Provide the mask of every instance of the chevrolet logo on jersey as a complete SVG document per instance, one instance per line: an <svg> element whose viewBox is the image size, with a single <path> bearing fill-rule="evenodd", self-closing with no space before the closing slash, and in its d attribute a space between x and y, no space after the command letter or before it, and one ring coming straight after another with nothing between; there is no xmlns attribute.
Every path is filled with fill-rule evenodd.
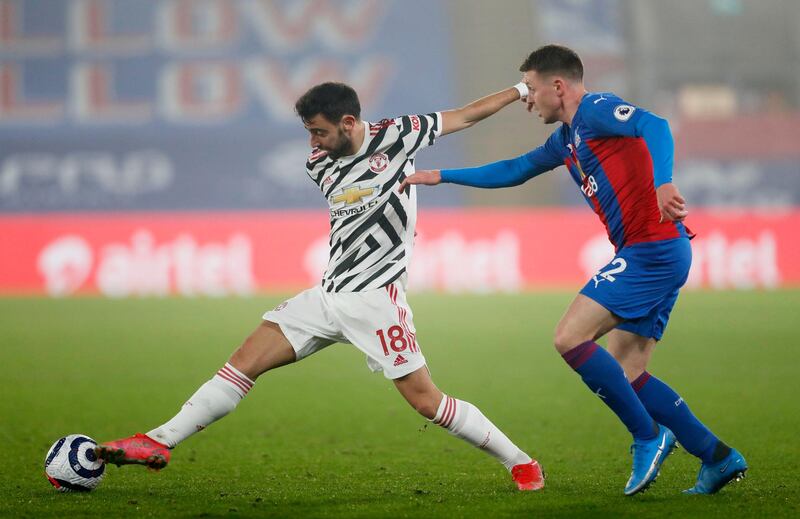
<svg viewBox="0 0 800 519"><path fill-rule="evenodd" d="M332 199L333 204L338 204L344 202L347 206L355 204L361 203L362 199L370 196L376 188L369 188L361 189L357 187L350 187L345 189L339 194L334 196Z"/></svg>
<svg viewBox="0 0 800 519"><path fill-rule="evenodd" d="M365 188L354 186L342 190L330 199L333 206L341 204L344 206L337 209L331 209L331 216L336 217L349 216L362 213L379 203L377 199L377 189L373 187ZM350 207L358 204L363 204L356 207Z"/></svg>

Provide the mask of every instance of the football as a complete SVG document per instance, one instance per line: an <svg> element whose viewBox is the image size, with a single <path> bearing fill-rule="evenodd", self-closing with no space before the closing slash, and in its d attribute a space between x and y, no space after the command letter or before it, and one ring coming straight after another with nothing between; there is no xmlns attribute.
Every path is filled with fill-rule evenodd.
<svg viewBox="0 0 800 519"><path fill-rule="evenodd" d="M56 441L47 452L44 465L46 477L57 490L63 492L87 492L96 488L104 477L105 467L104 463L96 458L95 452L96 442L88 436L81 434L71 434Z"/></svg>

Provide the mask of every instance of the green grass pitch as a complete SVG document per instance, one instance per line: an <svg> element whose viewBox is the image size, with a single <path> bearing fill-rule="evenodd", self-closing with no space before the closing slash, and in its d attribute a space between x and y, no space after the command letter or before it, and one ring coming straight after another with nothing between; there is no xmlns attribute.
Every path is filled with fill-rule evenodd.
<svg viewBox="0 0 800 519"><path fill-rule="evenodd" d="M542 462L548 477L545 490L537 493L517 493L504 469L488 456L428 424L404 402L388 380L367 370L363 356L350 345L336 345L302 362L265 375L234 413L177 447L169 468L155 474L140 467L110 467L99 489L89 494L58 494L43 477L43 460L47 447L64 433L84 433L102 441L149 429L171 417L194 390L211 376L278 298L180 300L0 299L0 395L0 517L102 517L141 516L222 517L797 517L800 450L796 434L800 428L798 359L800 291L770 292L687 292L681 297L650 371L670 383L717 434L744 453L751 467L747 478L715 496L683 496L680 491L693 485L699 463L681 449L668 459L656 484L645 494L626 499L621 493L630 469L629 438L624 428L557 355L551 344L552 330L573 294L551 293L508 296L411 295L418 336L437 384L443 391L476 404L520 446Z"/></svg>

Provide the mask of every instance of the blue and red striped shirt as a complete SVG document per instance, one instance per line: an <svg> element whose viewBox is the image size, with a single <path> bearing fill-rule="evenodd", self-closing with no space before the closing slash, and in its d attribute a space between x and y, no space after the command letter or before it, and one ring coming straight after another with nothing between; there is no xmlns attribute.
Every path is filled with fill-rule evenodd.
<svg viewBox="0 0 800 519"><path fill-rule="evenodd" d="M645 110L628 103L611 93L586 93L570 125L562 124L543 145L519 157L474 168L442 170L442 181L488 188L517 185L563 164L580 189L586 201L605 226L610 240L617 250L629 245L692 236L682 223L666 221L661 224L655 188L671 180L674 150L672 138L667 121Z"/></svg>

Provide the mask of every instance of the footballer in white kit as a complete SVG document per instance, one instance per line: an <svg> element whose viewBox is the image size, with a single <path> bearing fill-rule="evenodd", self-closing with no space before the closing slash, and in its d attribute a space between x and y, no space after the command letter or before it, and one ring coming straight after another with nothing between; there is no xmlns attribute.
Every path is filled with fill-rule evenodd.
<svg viewBox="0 0 800 519"><path fill-rule="evenodd" d="M403 179L414 172L414 158L418 151L432 144L442 131L442 113L427 115L411 115L374 123L364 122L363 141L355 155L332 158L328 152L315 147L306 165L307 174L320 188L330 207L330 258L321 284L302 293L264 314L263 319L278 323L300 359L336 342L351 343L367 355L368 365L375 371L382 370L387 378L396 379L415 371L426 364L417 342L410 309L405 298L407 270L413 246L416 217L416 190L398 193L396 188Z"/></svg>
<svg viewBox="0 0 800 519"><path fill-rule="evenodd" d="M442 393L433 382L416 337L412 313L404 295L416 221L416 195L413 189L398 193L398 186L413 172L416 152L434 143L439 136L465 129L528 94L523 83L485 97L456 110L386 119L374 124L361 120L357 92L343 83L323 83L308 90L294 106L309 134L312 149L305 170L328 200L331 220L329 264L319 285L303 292L263 315L263 320L212 379L198 389L171 420L148 432L99 445L96 450L99 459L118 464L140 464L162 469L169 461L172 447L232 411L254 385L255 379L269 370L295 362L339 341L352 344L366 354L369 367L376 371L381 370L416 411L455 436L491 454L507 468L519 490L538 490L545 484L540 465L520 449L473 404Z"/></svg>

